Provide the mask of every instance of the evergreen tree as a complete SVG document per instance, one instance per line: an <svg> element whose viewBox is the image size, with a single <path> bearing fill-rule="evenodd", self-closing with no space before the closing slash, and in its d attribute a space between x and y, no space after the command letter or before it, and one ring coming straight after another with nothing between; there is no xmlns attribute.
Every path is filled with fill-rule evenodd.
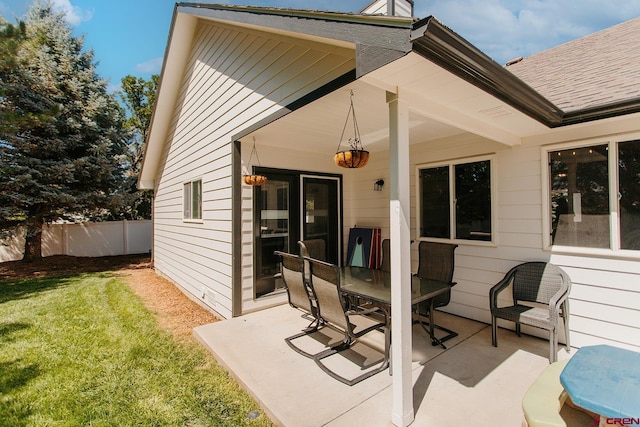
<svg viewBox="0 0 640 427"><path fill-rule="evenodd" d="M74 37L62 14L53 11L49 2L44 3L36 2L29 11L25 19L24 31L15 47L13 64L0 71L0 117L10 117L6 125L0 126L0 222L4 234L21 226L27 231L23 261L28 261L41 257L41 237L43 223L63 219L90 219L102 216L122 201L116 190L122 186L123 170L123 157L129 135L123 130L124 118L122 109L114 98L107 93L107 83L97 75L92 51L83 51L83 38Z"/></svg>
<svg viewBox="0 0 640 427"><path fill-rule="evenodd" d="M145 143L147 139L158 88L159 75L152 75L150 80L128 75L121 80L122 89L120 97L130 115L124 124L132 133L129 145L129 169L126 174L125 192L127 196L127 202L122 207L126 210L120 215L129 219L149 219L151 215L151 191L137 190L137 182L141 166Z"/></svg>

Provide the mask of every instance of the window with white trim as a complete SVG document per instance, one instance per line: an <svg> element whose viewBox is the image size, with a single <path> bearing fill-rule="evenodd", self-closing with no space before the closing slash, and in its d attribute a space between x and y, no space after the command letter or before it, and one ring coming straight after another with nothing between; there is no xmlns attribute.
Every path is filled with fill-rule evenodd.
<svg viewBox="0 0 640 427"><path fill-rule="evenodd" d="M621 141L579 146L548 151L548 187L549 191L548 200L550 211L550 243L555 246L634 250L640 250L640 140Z"/></svg>
<svg viewBox="0 0 640 427"><path fill-rule="evenodd" d="M202 180L198 179L190 182L184 183L183 188L184 189L183 194L183 218L187 220L198 220L202 219Z"/></svg>
<svg viewBox="0 0 640 427"><path fill-rule="evenodd" d="M459 240L491 241L493 236L492 223L492 187L491 159L486 157L481 159L469 159L430 166L419 167L418 199L419 207L418 221L419 225L419 238L437 238Z"/></svg>

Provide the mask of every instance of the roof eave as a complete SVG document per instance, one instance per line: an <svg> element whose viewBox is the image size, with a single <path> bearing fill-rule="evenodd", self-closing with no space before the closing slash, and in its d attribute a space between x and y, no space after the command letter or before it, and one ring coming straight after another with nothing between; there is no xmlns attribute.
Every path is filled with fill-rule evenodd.
<svg viewBox="0 0 640 427"><path fill-rule="evenodd" d="M640 97L626 100L573 111L569 111L564 114L562 125L570 125L620 116L632 114L640 112Z"/></svg>
<svg viewBox="0 0 640 427"><path fill-rule="evenodd" d="M301 9L230 5L192 2L179 2L175 4L181 11L191 13L200 17L220 16L226 12L249 14L264 17L269 16L302 18L341 22L365 24L380 26L404 28L410 27L413 22L418 21L414 18L395 16L373 15Z"/></svg>
<svg viewBox="0 0 640 427"><path fill-rule="evenodd" d="M510 72L501 66L463 38L431 16L416 23L412 32L413 50L422 56L477 87L503 101L538 121L550 127L562 125L563 111L556 106Z"/></svg>
<svg viewBox="0 0 640 427"><path fill-rule="evenodd" d="M178 31L177 26L178 16L222 21L234 25L254 27L269 31L290 33L350 43L356 47L356 78L405 55L412 50L408 36L415 21L414 18L362 15L327 12L242 6L230 6L200 3L176 2L159 82L158 95L152 117L149 135L146 142L142 168L138 183L139 189L154 189L155 177L165 136L166 129L159 130L153 123L161 121L161 128L168 126L167 109L167 100L175 99L176 94L165 95L168 86L173 93L175 82L167 82L167 75L172 74L170 80L177 78L176 70L167 70L167 64L176 50L173 46L176 35L185 38L183 29ZM162 103L162 114L157 113Z"/></svg>

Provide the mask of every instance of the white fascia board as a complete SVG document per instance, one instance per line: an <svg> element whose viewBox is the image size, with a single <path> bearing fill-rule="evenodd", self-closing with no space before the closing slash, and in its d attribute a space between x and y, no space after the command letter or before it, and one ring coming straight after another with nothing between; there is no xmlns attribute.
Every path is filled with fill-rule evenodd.
<svg viewBox="0 0 640 427"><path fill-rule="evenodd" d="M158 94L150 126L149 134L138 184L139 189L154 189L155 180L170 124L171 124L185 68L191 48L193 38L198 19L192 15L180 13L176 9L167 49L164 60L158 88Z"/></svg>

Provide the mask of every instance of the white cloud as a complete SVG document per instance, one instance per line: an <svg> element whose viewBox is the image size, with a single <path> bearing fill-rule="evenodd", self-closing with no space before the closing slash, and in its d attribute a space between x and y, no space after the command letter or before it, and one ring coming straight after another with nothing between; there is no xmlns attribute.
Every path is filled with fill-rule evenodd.
<svg viewBox="0 0 640 427"><path fill-rule="evenodd" d="M142 63L135 65L135 72L154 74L158 74L161 70L163 59L162 57L158 57Z"/></svg>
<svg viewBox="0 0 640 427"><path fill-rule="evenodd" d="M72 4L70 0L51 0L54 10L59 11L65 13L66 19L70 25L75 26L82 22L90 20L92 18L93 12L81 9L81 8Z"/></svg>
<svg viewBox="0 0 640 427"><path fill-rule="evenodd" d="M498 62L503 63L512 58L529 55L611 26L624 21L640 16L640 0L625 0L615 3L611 3L600 0L428 0L424 2L416 2L415 16L424 17L432 15Z"/></svg>

